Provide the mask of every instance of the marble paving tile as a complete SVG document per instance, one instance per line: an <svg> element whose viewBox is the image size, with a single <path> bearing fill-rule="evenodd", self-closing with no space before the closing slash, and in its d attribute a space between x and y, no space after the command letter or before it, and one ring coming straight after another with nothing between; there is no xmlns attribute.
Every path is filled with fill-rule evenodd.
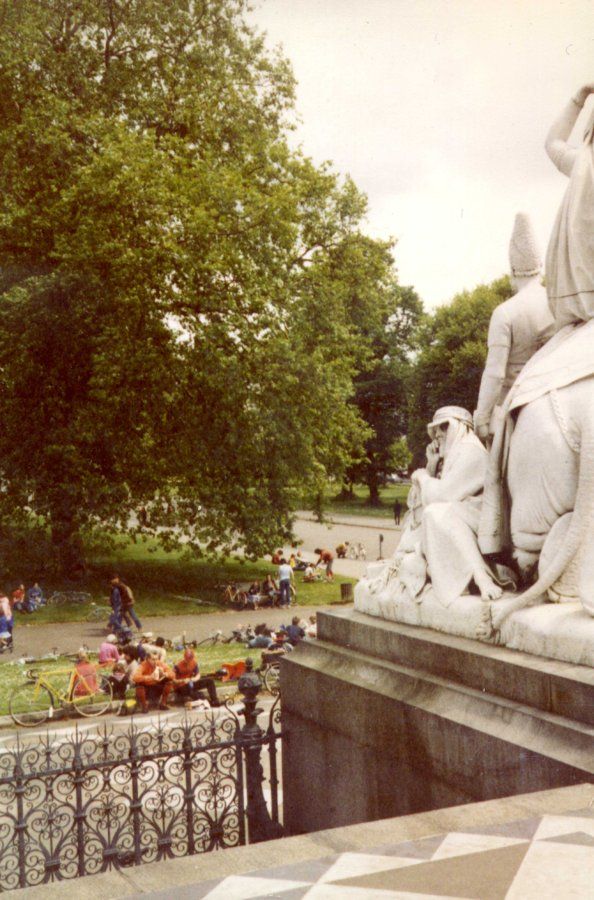
<svg viewBox="0 0 594 900"><path fill-rule="evenodd" d="M283 880L272 880L256 876L237 876L228 876L217 884L211 891L204 895L204 900L253 900L260 897L274 897L284 891L294 889L311 887L309 883Z"/></svg>
<svg viewBox="0 0 594 900"><path fill-rule="evenodd" d="M594 807L591 807L580 810L571 812L570 815L574 817L579 817L590 818L594 819Z"/></svg>
<svg viewBox="0 0 594 900"><path fill-rule="evenodd" d="M539 827L542 818L538 817L513 821L491 826L478 827L467 829L467 833L493 835L498 835L528 840L531 840Z"/></svg>
<svg viewBox="0 0 594 900"><path fill-rule="evenodd" d="M414 895L403 894L389 890L349 887L342 885L320 884L314 886L304 895L306 900L400 900ZM415 900L422 900L429 896L414 894ZM429 900L443 900L443 897L435 898L429 898Z"/></svg>
<svg viewBox="0 0 594 900"><path fill-rule="evenodd" d="M490 835L460 832L452 832L446 836L434 854L432 858L434 860L496 849L520 843L526 844L526 840L500 835Z"/></svg>
<svg viewBox="0 0 594 900"><path fill-rule="evenodd" d="M586 846L594 847L594 837L584 832L575 832L573 833L565 834L543 839L543 842L554 843L561 843L576 844Z"/></svg>
<svg viewBox="0 0 594 900"><path fill-rule="evenodd" d="M518 871L507 895L507 900L567 900L572 897L576 900L589 900L594 897L594 854L591 848L570 844L558 843L553 847L549 842L536 842L531 844Z"/></svg>
<svg viewBox="0 0 594 900"><path fill-rule="evenodd" d="M414 857L398 858L400 857L374 855L363 853L352 853L348 852L342 854L320 879L322 883L333 882L362 874L369 874L386 870L417 865L422 861Z"/></svg>
<svg viewBox="0 0 594 900"><path fill-rule="evenodd" d="M306 895L311 886L307 884L307 886L286 891L275 891L273 887L270 889L274 892L260 895L256 898L252 898L252 900L278 900L302 900Z"/></svg>
<svg viewBox="0 0 594 900"><path fill-rule="evenodd" d="M369 854L390 855L400 857L411 857L421 859L430 859L443 841L446 836L445 834L440 834L431 837L418 840L413 840L397 844L389 845L383 845L369 849Z"/></svg>
<svg viewBox="0 0 594 900"><path fill-rule="evenodd" d="M300 881L312 883L317 883L326 873L340 856L336 854L321 859L307 860L300 862L277 866L254 873L263 878Z"/></svg>
<svg viewBox="0 0 594 900"><path fill-rule="evenodd" d="M482 852L474 852L468 855L448 857L420 863L414 866L355 877L339 883L342 888L354 886L370 890L379 889L420 894L431 894L444 898L465 898L469 900L503 900L519 869L530 844L526 842L519 842L512 845Z"/></svg>
<svg viewBox="0 0 594 900"><path fill-rule="evenodd" d="M594 836L594 818L567 816L544 815L535 834L534 839L538 841L566 834L577 833L585 833Z"/></svg>

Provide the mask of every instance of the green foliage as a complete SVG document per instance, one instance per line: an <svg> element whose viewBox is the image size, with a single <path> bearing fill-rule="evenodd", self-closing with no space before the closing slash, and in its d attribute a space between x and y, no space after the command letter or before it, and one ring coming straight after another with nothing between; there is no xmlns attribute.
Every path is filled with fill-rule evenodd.
<svg viewBox="0 0 594 900"><path fill-rule="evenodd" d="M389 450L390 456L389 461L393 472L398 471L407 471L412 461L412 455L409 449L407 439L404 437L393 442Z"/></svg>
<svg viewBox="0 0 594 900"><path fill-rule="evenodd" d="M385 296L394 290L389 248L359 233L366 201L349 179L342 181L326 166L318 167L287 144L293 105L293 77L285 59L267 51L261 37L245 23L246 0L50 0L3 5L0 15L0 255L4 264L0 292L0 415L2 419L0 521L22 508L44 518L61 572L82 568L82 531L110 527L156 535L170 547L184 534L196 553L230 552L241 545L253 558L288 536L294 499L305 490L317 493L329 474L339 475L369 434L349 399L354 376L375 352L371 335L385 319Z"/></svg>
<svg viewBox="0 0 594 900"><path fill-rule="evenodd" d="M474 412L487 350L487 336L490 317L495 307L512 295L511 280L506 276L487 285L480 285L472 291L456 295L450 304L439 308L433 314L426 316L419 330L419 352L415 362L410 382L408 442L417 466L424 465L427 439L426 425L440 406L457 405Z"/></svg>
<svg viewBox="0 0 594 900"><path fill-rule="evenodd" d="M380 302L374 302L376 313L375 319L368 319L364 327L369 346L369 356L355 380L355 402L361 416L367 424L371 433L365 444L365 457L349 469L349 478L353 481L362 481L368 485L370 505L380 506L379 489L387 475L397 467L408 465L401 452L399 462L394 461L394 442L402 439L407 429L407 388L411 370L411 359L415 346L415 336L422 313L422 303L412 288L399 286L393 274L391 280L385 285Z"/></svg>

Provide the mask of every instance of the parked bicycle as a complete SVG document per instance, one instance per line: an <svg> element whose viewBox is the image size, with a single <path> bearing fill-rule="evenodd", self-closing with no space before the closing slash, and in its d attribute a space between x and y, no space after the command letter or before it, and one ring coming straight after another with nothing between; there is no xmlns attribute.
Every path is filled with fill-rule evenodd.
<svg viewBox="0 0 594 900"><path fill-rule="evenodd" d="M106 676L99 672L93 678L83 676L75 667L34 672L30 670L26 672L27 681L14 689L9 700L9 713L16 724L28 727L40 725L52 718L57 710L73 710L83 717L94 717L102 715L112 708L115 712L111 685ZM68 686L62 687L66 678ZM121 704L115 702L118 709Z"/></svg>
<svg viewBox="0 0 594 900"><path fill-rule="evenodd" d="M229 643L224 637L222 631L218 630L200 641L192 642L192 646L196 648L201 647L211 647L216 645L220 643Z"/></svg>
<svg viewBox="0 0 594 900"><path fill-rule="evenodd" d="M55 591L47 598L47 605L59 606L71 603L74 604L83 604L90 603L92 598L90 593L79 591Z"/></svg>
<svg viewBox="0 0 594 900"><path fill-rule="evenodd" d="M269 664L260 669L264 686L267 691L274 696L277 696L280 692L280 662L276 661Z"/></svg>

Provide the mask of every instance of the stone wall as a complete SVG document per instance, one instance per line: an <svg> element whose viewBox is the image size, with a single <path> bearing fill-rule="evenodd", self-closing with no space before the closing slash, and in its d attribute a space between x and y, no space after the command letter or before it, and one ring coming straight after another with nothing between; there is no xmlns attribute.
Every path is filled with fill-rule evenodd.
<svg viewBox="0 0 594 900"><path fill-rule="evenodd" d="M283 727L286 731L283 752L285 822L292 834L440 808L594 780L594 673L590 670L403 625L388 623L348 610L319 615L319 641L302 645L282 665Z"/></svg>

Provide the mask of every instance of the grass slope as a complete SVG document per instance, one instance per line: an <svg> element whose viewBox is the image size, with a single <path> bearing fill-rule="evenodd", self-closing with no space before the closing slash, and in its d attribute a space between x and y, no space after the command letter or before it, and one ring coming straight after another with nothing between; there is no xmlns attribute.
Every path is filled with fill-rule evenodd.
<svg viewBox="0 0 594 900"><path fill-rule="evenodd" d="M112 556L94 561L89 576L74 584L48 581L43 584L46 596L54 590L76 590L90 593L95 604L105 606L109 604L109 579L115 571L133 588L137 614L142 621L142 617L188 614L201 614L219 611L223 608L221 586L229 581L250 582L271 573L276 579L277 567L264 560L254 562L230 560L220 564L189 558L182 552L166 552L154 542L135 542L121 540ZM15 626L87 620L91 607L87 604L66 604L59 606L46 606L32 614L15 612ZM353 581L347 577L336 576L333 583L303 584L301 573L295 573L298 605L324 605L340 601L340 583ZM203 601L198 605L179 598L184 596Z"/></svg>
<svg viewBox="0 0 594 900"><path fill-rule="evenodd" d="M340 515L382 517L393 521L393 508L395 500L399 499L403 507L402 516L406 510L406 501L410 487L408 484L392 484L380 489L380 497L381 505L377 507L368 505L368 499L369 493L367 488L361 485L356 485L354 489L354 496L352 500L342 500L334 499L329 501L326 511L326 515L331 518Z"/></svg>

